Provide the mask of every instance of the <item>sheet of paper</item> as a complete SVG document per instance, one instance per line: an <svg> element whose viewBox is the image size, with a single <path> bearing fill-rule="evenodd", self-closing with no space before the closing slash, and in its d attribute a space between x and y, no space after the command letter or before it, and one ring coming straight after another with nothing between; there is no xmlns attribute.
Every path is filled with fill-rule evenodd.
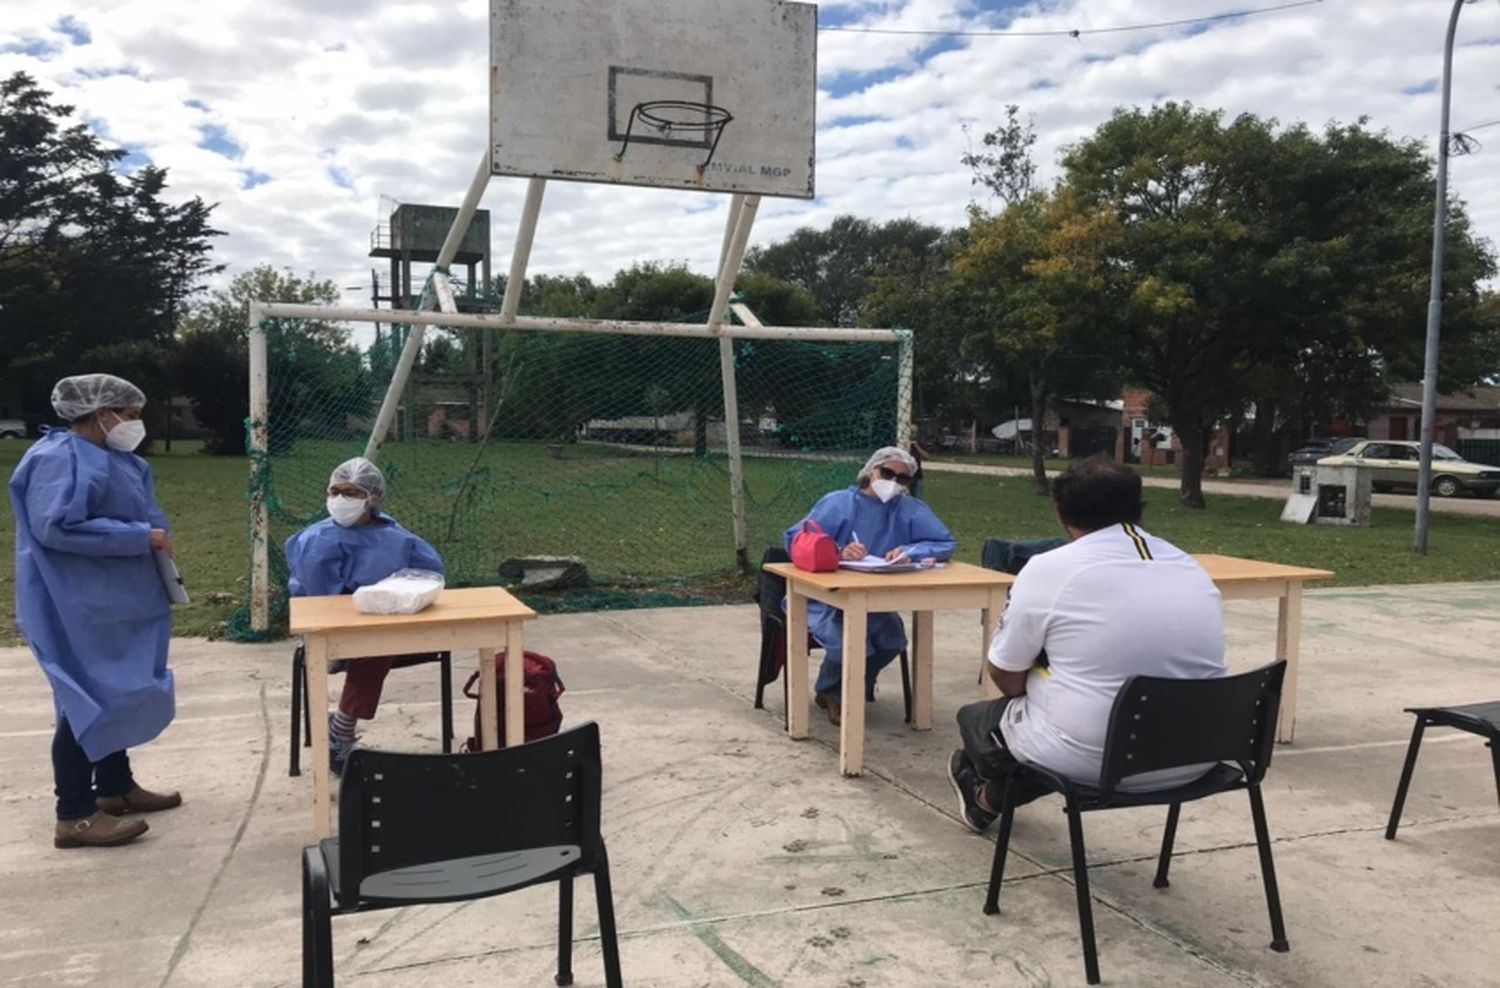
<svg viewBox="0 0 1500 988"><path fill-rule="evenodd" d="M839 563L840 568L864 572L909 572L927 568L938 568L942 566L941 562L932 567L924 567L920 563L907 561L899 562L889 562L879 556L868 556L863 559L857 560L844 560Z"/></svg>
<svg viewBox="0 0 1500 988"><path fill-rule="evenodd" d="M184 583L171 555L161 549L153 549L153 554L160 578L171 602L175 604L185 604L190 602Z"/></svg>

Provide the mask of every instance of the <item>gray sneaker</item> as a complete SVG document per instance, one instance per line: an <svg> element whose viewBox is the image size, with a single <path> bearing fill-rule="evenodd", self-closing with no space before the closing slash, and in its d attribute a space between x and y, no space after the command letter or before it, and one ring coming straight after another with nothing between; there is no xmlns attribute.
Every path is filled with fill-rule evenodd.
<svg viewBox="0 0 1500 988"><path fill-rule="evenodd" d="M333 724L333 716L330 712L329 719L329 743L330 769L333 775L341 777L349 755L358 745L359 739L358 734L350 741L343 741L334 733Z"/></svg>

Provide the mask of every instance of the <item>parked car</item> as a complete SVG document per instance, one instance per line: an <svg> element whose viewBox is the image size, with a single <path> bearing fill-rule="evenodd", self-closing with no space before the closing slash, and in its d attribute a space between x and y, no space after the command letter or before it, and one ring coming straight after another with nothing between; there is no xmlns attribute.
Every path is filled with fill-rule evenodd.
<svg viewBox="0 0 1500 988"><path fill-rule="evenodd" d="M1363 437L1344 437L1335 439L1311 439L1303 446L1290 454L1290 462L1292 466L1305 466L1314 464L1324 457L1343 454L1360 442L1365 441Z"/></svg>
<svg viewBox="0 0 1500 988"><path fill-rule="evenodd" d="M10 439L26 438L27 432L24 421L17 419L0 419L0 438Z"/></svg>
<svg viewBox="0 0 1500 988"><path fill-rule="evenodd" d="M1371 470L1371 488L1376 491L1388 491L1400 488L1416 489L1420 464L1420 444L1413 441L1366 441L1357 444L1343 454L1326 457L1318 461L1318 465L1354 465ZM1494 496L1500 489L1500 467L1468 462L1453 450L1439 443L1434 443L1431 490L1440 496L1451 497L1465 491L1484 496Z"/></svg>

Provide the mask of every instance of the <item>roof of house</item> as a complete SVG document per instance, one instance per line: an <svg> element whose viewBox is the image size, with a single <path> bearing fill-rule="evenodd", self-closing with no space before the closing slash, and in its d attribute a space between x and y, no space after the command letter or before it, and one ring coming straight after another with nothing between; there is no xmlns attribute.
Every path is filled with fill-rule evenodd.
<svg viewBox="0 0 1500 988"><path fill-rule="evenodd" d="M1453 394L1439 394L1437 404L1440 409L1455 411L1500 411L1500 387L1490 386L1478 386ZM1398 383L1392 386L1392 405L1399 407L1411 407L1420 408L1422 404L1422 383Z"/></svg>

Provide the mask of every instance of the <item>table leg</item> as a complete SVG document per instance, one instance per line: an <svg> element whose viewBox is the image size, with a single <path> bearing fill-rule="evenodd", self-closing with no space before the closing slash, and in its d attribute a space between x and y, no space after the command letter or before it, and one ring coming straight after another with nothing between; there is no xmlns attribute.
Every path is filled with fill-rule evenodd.
<svg viewBox="0 0 1500 988"><path fill-rule="evenodd" d="M1284 594L1279 600L1276 651L1276 658L1287 662L1275 739L1280 743L1291 743L1294 735L1297 700L1302 596L1302 582L1288 582L1285 587Z"/></svg>
<svg viewBox="0 0 1500 988"><path fill-rule="evenodd" d="M308 686L308 706L311 730L311 769L313 777L314 803L314 835L316 840L332 836L333 832L328 713L328 666L329 644L325 636L314 634L305 637L305 670Z"/></svg>
<svg viewBox="0 0 1500 988"><path fill-rule="evenodd" d="M481 647L478 651L479 673L480 750L495 750L500 746L498 739L497 687L495 667L495 649ZM510 671L507 667L508 677Z"/></svg>
<svg viewBox="0 0 1500 988"><path fill-rule="evenodd" d="M990 591L989 604L982 611L982 647L980 667L980 684L983 697L987 699L998 699L1000 695L999 690L989 673L989 655L992 642L998 628L998 622L1005 606L1008 588L995 588Z"/></svg>
<svg viewBox="0 0 1500 988"><path fill-rule="evenodd" d="M932 729L933 675L935 660L933 611L915 611L913 615L913 628L911 658L911 667L913 702L913 729L926 731Z"/></svg>
<svg viewBox="0 0 1500 988"><path fill-rule="evenodd" d="M843 615L842 701L840 737L840 769L845 776L859 776L862 771L866 706L865 695L865 679L867 664L867 596L862 593L850 593L846 597Z"/></svg>
<svg viewBox="0 0 1500 988"><path fill-rule="evenodd" d="M511 621L507 626L507 646L505 672L505 687L504 704L506 725L504 743L506 747L519 745L525 742L524 683L525 670L523 636L523 626L521 621Z"/></svg>
<svg viewBox="0 0 1500 988"><path fill-rule="evenodd" d="M786 631L786 663L783 671L787 684L786 730L792 739L807 739L809 729L809 710L810 702L808 677L809 655L807 641L808 637L807 598L797 592L794 585L789 583Z"/></svg>

